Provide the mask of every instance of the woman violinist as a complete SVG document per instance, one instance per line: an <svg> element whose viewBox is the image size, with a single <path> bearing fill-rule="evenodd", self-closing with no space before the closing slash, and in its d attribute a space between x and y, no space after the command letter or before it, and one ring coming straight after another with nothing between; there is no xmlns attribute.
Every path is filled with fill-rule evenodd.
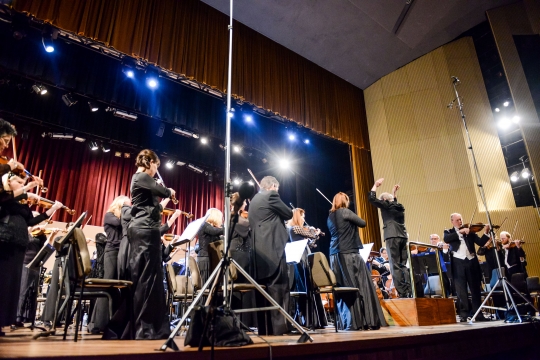
<svg viewBox="0 0 540 360"><path fill-rule="evenodd" d="M208 249L209 244L219 240L224 231L223 226L223 215L221 211L211 207L208 211L209 215L205 223L200 229L198 233L199 243L199 250L197 258L197 262L199 267L202 282L205 283L210 275L211 271L210 261Z"/></svg>

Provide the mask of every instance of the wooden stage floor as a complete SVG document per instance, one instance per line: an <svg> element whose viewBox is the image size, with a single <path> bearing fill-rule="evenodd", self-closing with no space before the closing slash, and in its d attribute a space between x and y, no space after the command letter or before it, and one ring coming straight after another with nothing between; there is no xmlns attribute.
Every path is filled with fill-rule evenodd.
<svg viewBox="0 0 540 360"><path fill-rule="evenodd" d="M297 336L272 336L261 339L255 335L251 336L255 344L238 348L216 348L215 359L239 360L244 359L270 359L270 346L272 358L289 359L378 359L514 359L540 359L540 323L506 324L501 321L494 321L485 323L402 327L392 326L376 331L341 332L336 334L332 328L311 332L314 343L296 344ZM169 350L162 352L157 350L164 342L163 340L141 341L101 341L100 336L84 333L77 343L73 342L73 335L64 342L60 336L32 340L33 331L26 329L19 329L14 332L5 327L6 336L0 338L0 358L49 359L94 359L98 358L134 359L210 359L209 349L199 353L195 349L183 346L184 337L176 337L176 343L182 351L176 352Z"/></svg>

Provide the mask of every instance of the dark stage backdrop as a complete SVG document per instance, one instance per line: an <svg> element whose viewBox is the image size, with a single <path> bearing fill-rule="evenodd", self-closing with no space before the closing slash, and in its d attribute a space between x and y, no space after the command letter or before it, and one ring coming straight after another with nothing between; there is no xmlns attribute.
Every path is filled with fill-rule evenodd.
<svg viewBox="0 0 540 360"><path fill-rule="evenodd" d="M92 215L89 225L103 226L103 217L110 204L116 196L123 195L130 196L131 177L136 171L134 155L130 158L116 157L113 152L91 151L86 143L79 143L72 140L56 140L40 137L40 127L33 127L27 139L22 140L17 136L18 160L26 165L27 169L37 175L39 170L43 170L43 180L49 191L41 195L51 200L58 200L68 207L77 211L73 217L60 209L52 219L60 221L70 221L77 218L83 211L88 211L88 216ZM177 167L174 172L169 172L162 166L160 171L167 186L176 189L179 203L176 207L171 201L166 207L180 209L194 214L195 218L202 217L209 207L223 208L223 186L221 182L209 182L207 177L184 168ZM179 234L188 223L182 216L178 221L174 233ZM11 156L11 149L5 154Z"/></svg>

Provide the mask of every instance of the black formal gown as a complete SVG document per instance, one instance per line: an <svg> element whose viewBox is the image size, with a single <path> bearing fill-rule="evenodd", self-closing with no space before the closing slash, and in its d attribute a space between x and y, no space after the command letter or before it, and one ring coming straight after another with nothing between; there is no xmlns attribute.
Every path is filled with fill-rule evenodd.
<svg viewBox="0 0 540 360"><path fill-rule="evenodd" d="M210 258L209 259L208 247L210 243L220 240L220 236L223 235L223 227L215 227L208 223L204 223L198 233L198 237L199 251L197 255L197 261L203 285L206 282L210 275L211 271Z"/></svg>
<svg viewBox="0 0 540 360"><path fill-rule="evenodd" d="M131 220L131 206L124 205L121 210L121 215L122 237L120 244L118 255L117 266L118 278L122 280L130 280L129 267L129 258L130 244L128 236L128 230L129 224Z"/></svg>
<svg viewBox="0 0 540 360"><path fill-rule="evenodd" d="M154 179L144 172L138 172L132 176L131 191L132 202L131 219L128 230L128 237L130 242L129 261L129 271L133 284L132 288L133 304L133 315L135 339L166 339L170 334L163 279L162 254L162 246L160 232L162 206L159 203L159 197L164 198L170 197L171 193L168 189L157 184ZM104 339L113 339L117 338L130 339L129 324L130 316L124 303L113 317L104 335Z"/></svg>
<svg viewBox="0 0 540 360"><path fill-rule="evenodd" d="M0 322L0 327L14 324L17 316L22 274L23 263L26 250L29 240L28 227L36 225L48 218L43 214L34 217L28 205L19 204L19 200L28 199L25 194L15 198L8 196L6 201L1 202L0 219L0 275Z"/></svg>
<svg viewBox="0 0 540 360"><path fill-rule="evenodd" d="M330 257L330 265L335 275L338 286L347 287L352 287L360 289L362 300L354 293L345 293L335 300L340 320L338 327L345 330L378 329L382 326L387 326L368 268L359 253L359 249L363 248L359 235L357 227L365 227L366 222L348 209L342 208L330 213L327 224L331 234Z"/></svg>

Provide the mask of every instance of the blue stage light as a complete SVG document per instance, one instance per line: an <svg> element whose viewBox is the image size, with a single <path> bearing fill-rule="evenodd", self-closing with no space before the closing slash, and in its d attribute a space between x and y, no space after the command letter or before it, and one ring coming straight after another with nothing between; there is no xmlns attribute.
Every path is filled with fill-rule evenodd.
<svg viewBox="0 0 540 360"><path fill-rule="evenodd" d="M309 139L305 139L304 142L305 144L309 144L310 142L310 140Z"/></svg>
<svg viewBox="0 0 540 360"><path fill-rule="evenodd" d="M156 78L152 77L148 77L146 81L148 87L152 89L156 89L158 86L158 80Z"/></svg>

